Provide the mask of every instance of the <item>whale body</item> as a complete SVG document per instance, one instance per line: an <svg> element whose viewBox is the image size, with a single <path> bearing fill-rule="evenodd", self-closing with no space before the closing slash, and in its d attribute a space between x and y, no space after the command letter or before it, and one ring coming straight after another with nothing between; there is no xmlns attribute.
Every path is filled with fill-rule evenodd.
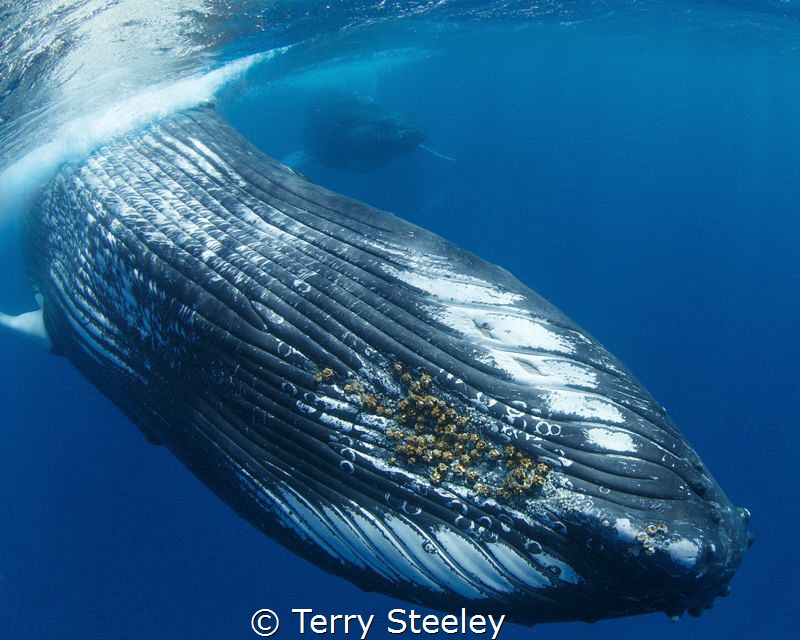
<svg viewBox="0 0 800 640"><path fill-rule="evenodd" d="M64 168L39 194L24 218L24 245L32 286L41 299L44 324L54 351L65 356L154 442L165 445L210 488L254 526L306 558L364 588L441 609L502 614L519 623L597 619L658 611L699 613L725 592L748 544L747 511L733 506L665 411L612 354L566 316L505 271L408 222L315 185L253 147L211 109L198 108L170 116L104 144L82 162Z"/></svg>
<svg viewBox="0 0 800 640"><path fill-rule="evenodd" d="M426 133L414 117L407 113L395 110L368 98L355 94L333 89L326 89L318 94L311 102L306 116L305 133L308 150L323 165L336 169L355 172L367 172L384 165L396 157L415 151L426 138Z"/></svg>

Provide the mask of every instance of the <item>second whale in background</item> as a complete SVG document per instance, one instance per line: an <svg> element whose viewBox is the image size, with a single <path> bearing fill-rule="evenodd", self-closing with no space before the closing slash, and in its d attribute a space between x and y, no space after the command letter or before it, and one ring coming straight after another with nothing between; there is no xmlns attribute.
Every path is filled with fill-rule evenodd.
<svg viewBox="0 0 800 640"><path fill-rule="evenodd" d="M405 112L399 111L358 94L334 89L328 89L319 93L311 102L305 122L305 133L307 152L323 165L334 169L355 172L367 172L379 168L397 157L414 152L428 136L415 117Z"/></svg>

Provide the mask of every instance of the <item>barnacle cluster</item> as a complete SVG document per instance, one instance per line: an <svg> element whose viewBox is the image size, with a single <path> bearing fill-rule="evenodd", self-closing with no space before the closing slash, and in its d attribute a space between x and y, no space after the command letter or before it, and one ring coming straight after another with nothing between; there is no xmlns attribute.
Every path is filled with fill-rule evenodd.
<svg viewBox="0 0 800 640"><path fill-rule="evenodd" d="M317 382L327 382L335 377L335 373L333 369L327 367L317 372L314 377Z"/></svg>
<svg viewBox="0 0 800 640"><path fill-rule="evenodd" d="M541 462L536 463L509 444L505 448L507 472L503 486L500 490L500 495L510 495L526 493L533 488L543 486L549 471L549 466Z"/></svg>
<svg viewBox="0 0 800 640"><path fill-rule="evenodd" d="M658 524L658 525L650 523L636 534L636 539L641 545L643 552L647 555L653 555L656 551L655 547L656 537L666 535L668 529L666 524L662 523ZM634 553L639 551L634 546Z"/></svg>
<svg viewBox="0 0 800 640"><path fill-rule="evenodd" d="M405 389L405 395L398 400L390 401L365 392L354 382L345 386L345 392L359 393L365 410L393 419L397 426L387 428L386 433L394 454L389 461L394 464L400 458L406 465L419 468L436 484L446 481L455 481L474 487L477 494L484 497L495 496L507 497L521 495L544 485L549 468L546 464L532 460L510 445L503 447L486 440L477 430L470 418L457 410L441 397L435 388L431 376L424 372L417 375L405 369L400 363L395 363L394 373Z"/></svg>
<svg viewBox="0 0 800 640"><path fill-rule="evenodd" d="M345 393L350 394L362 394L364 390L362 385L356 381L349 381L345 383L344 389Z"/></svg>

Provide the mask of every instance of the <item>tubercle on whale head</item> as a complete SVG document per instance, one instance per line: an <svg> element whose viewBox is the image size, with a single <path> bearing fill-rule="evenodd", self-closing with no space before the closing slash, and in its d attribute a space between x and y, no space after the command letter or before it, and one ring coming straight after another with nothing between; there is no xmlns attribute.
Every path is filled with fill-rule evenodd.
<svg viewBox="0 0 800 640"><path fill-rule="evenodd" d="M662 612L674 622L687 613L694 617L713 607L716 598L730 594L730 582L741 560L742 545L735 541L725 541L728 529L702 531L701 527L695 528L696 538L688 538L674 532L665 522L654 519L644 525L635 525L626 517L616 521L605 519L599 526L608 528L606 534L597 531L598 527L586 528L571 526L578 522L586 527L586 521L577 514L575 520L564 519L570 530L570 538L576 549L583 553L590 548L594 553L591 571L583 574L586 579L580 586L584 592L576 594L576 601L584 604L570 612L572 617L590 622L608 618ZM628 536L619 536L620 530L636 531L632 543Z"/></svg>

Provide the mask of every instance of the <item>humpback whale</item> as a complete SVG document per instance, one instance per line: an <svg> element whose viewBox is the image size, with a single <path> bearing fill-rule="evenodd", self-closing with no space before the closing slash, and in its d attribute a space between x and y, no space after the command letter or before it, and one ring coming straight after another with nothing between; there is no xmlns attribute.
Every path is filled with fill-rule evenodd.
<svg viewBox="0 0 800 640"><path fill-rule="evenodd" d="M63 167L36 197L23 219L24 247L31 284L42 303L41 318L53 351L66 357L152 440L167 447L205 484L258 529L320 566L364 588L448 611L464 607L522 623L598 619L652 612L699 614L726 591L749 542L747 510L734 507L673 421L619 360L578 325L507 272L402 219L321 188L253 147L209 107L175 113L106 142L83 160Z"/></svg>
<svg viewBox="0 0 800 640"><path fill-rule="evenodd" d="M319 93L311 103L306 118L305 134L309 152L324 165L336 169L357 172L367 172L384 165L395 157L412 152L418 148L427 136L415 118L409 114L391 109L373 100L355 94L333 89L328 89Z"/></svg>

